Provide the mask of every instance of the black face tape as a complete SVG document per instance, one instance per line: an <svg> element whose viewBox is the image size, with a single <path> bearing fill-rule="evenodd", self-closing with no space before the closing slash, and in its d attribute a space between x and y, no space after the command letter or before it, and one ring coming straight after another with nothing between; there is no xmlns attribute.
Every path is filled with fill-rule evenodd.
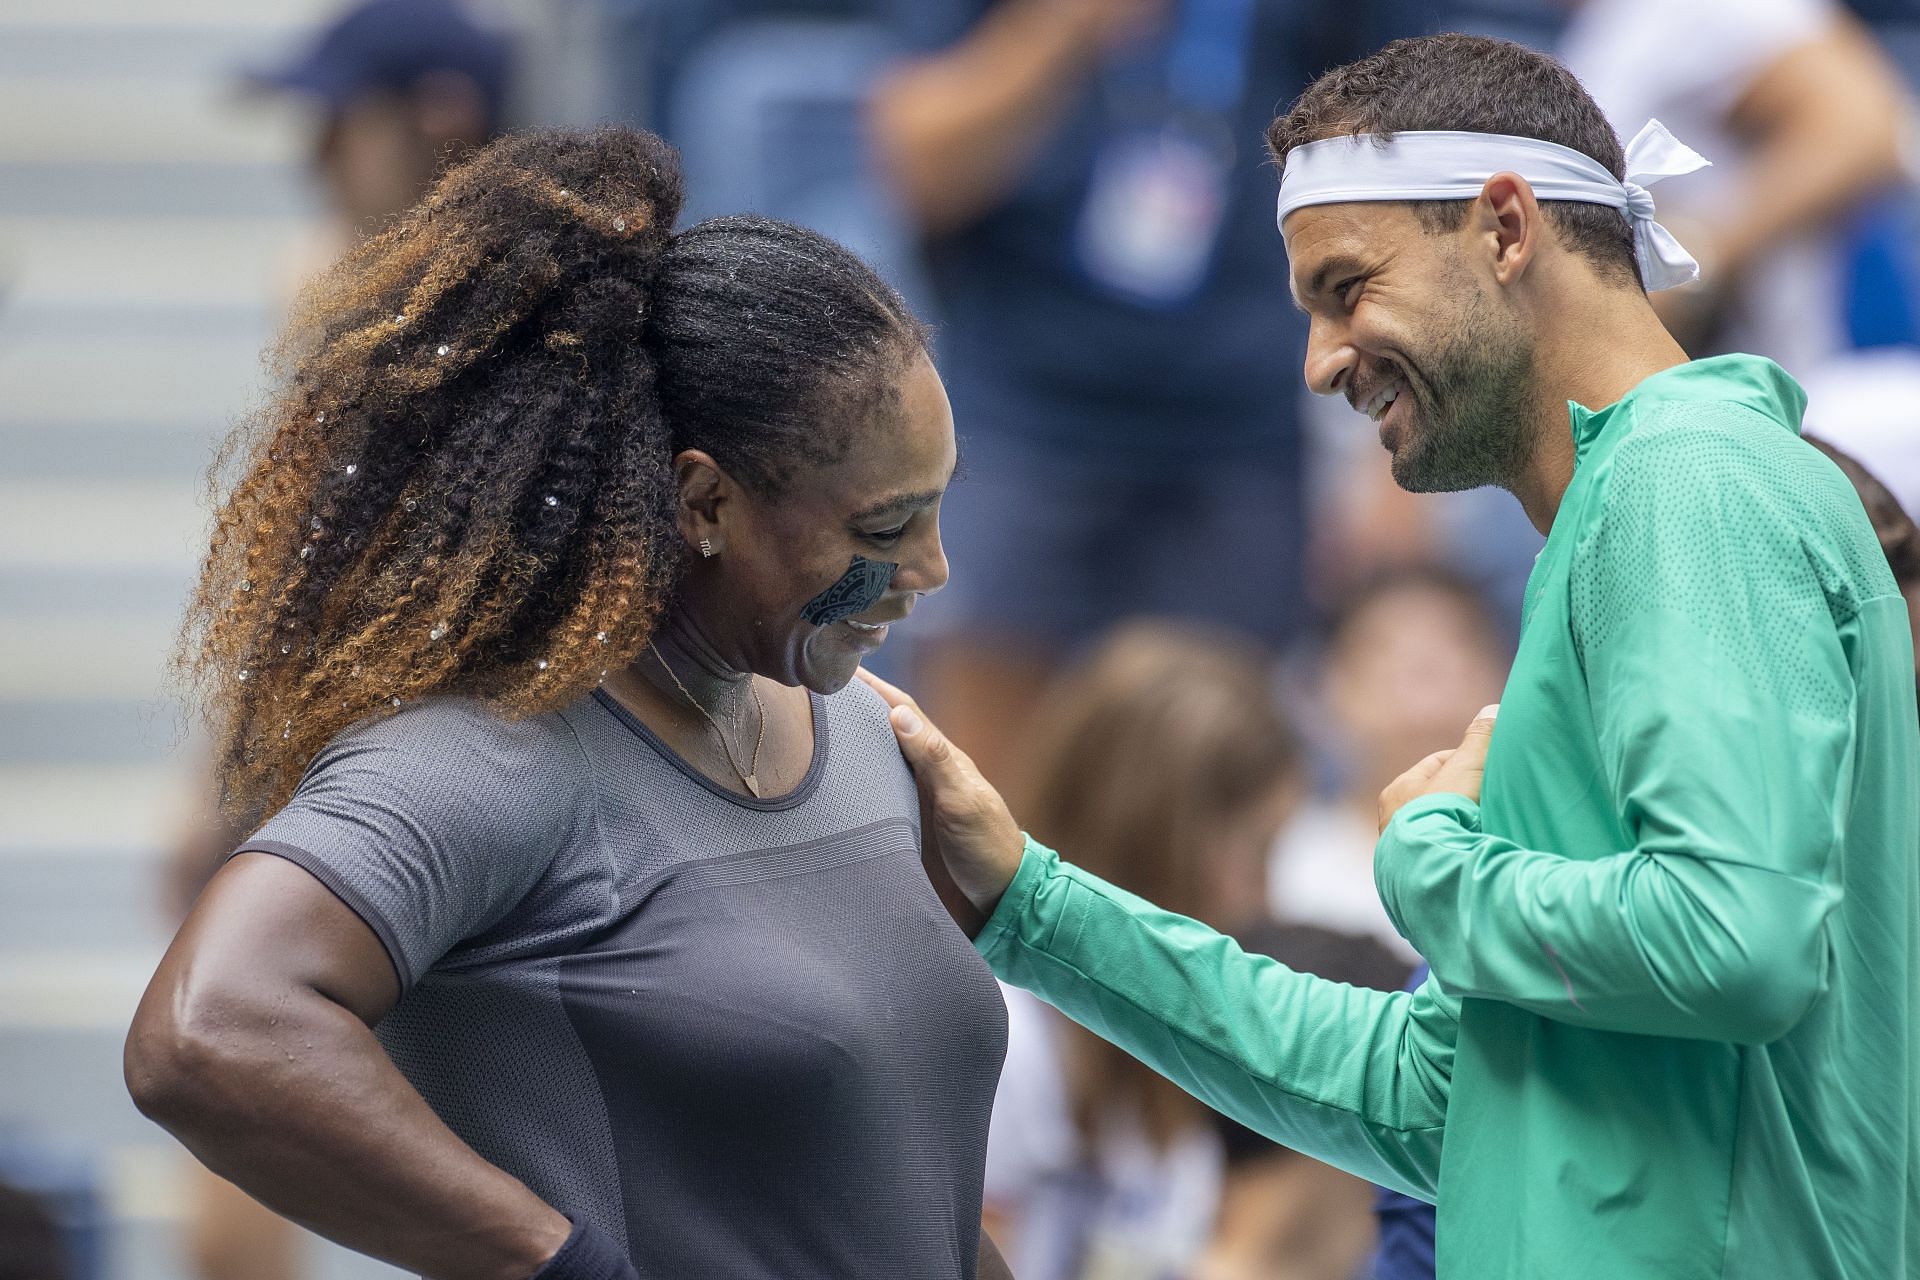
<svg viewBox="0 0 1920 1280"><path fill-rule="evenodd" d="M874 561L855 554L847 571L834 583L809 602L802 610L802 619L821 628L843 620L868 609L882 598L899 566L895 563Z"/></svg>

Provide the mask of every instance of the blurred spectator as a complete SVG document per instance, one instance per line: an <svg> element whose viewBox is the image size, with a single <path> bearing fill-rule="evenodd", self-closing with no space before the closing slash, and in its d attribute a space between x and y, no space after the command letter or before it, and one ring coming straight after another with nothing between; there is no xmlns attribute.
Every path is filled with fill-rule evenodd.
<svg viewBox="0 0 1920 1280"><path fill-rule="evenodd" d="M603 0L613 51L609 105L617 116L660 133L680 150L689 193L684 222L748 211L808 226L850 247L919 306L925 299L917 268L917 245L891 192L877 174L866 136L866 103L874 80L902 51L898 0Z"/></svg>
<svg viewBox="0 0 1920 1280"><path fill-rule="evenodd" d="M107 1183L99 1151L89 1143L75 1142L44 1131L30 1131L0 1121L0 1188L4 1188L0 1219L0 1258L47 1257L38 1244L42 1224L50 1225L60 1266L57 1274L67 1280L108 1280L110 1222ZM16 1274L0 1266L0 1280Z"/></svg>
<svg viewBox="0 0 1920 1280"><path fill-rule="evenodd" d="M0 1183L0 1280L67 1280L70 1274L58 1227L49 1211L33 1196L13 1186Z"/></svg>
<svg viewBox="0 0 1920 1280"><path fill-rule="evenodd" d="M1403 34L1418 35L1457 32L1513 41L1535 49L1549 50L1564 27L1570 6L1579 0L1369 0L1372 4L1386 8Z"/></svg>
<svg viewBox="0 0 1920 1280"><path fill-rule="evenodd" d="M457 0L366 0L327 26L303 52L284 64L248 72L246 82L257 90L288 95L313 107L317 119L312 163L328 199L332 221L306 261L294 265L301 278L327 264L353 242L417 201L445 165L501 130L513 58L509 37L484 26Z"/></svg>
<svg viewBox="0 0 1920 1280"><path fill-rule="evenodd" d="M1910 88L1920 89L1920 0L1847 0L1848 7L1867 23L1906 78Z"/></svg>
<svg viewBox="0 0 1920 1280"><path fill-rule="evenodd" d="M1388 919L1374 886L1372 855L1378 832L1377 795L1414 760L1457 743L1460 729L1482 706L1498 701L1512 653L1484 598L1462 578L1438 567L1414 565L1387 570L1358 587L1337 609L1329 630L1321 684L1322 710L1338 785L1333 795L1304 804L1286 825L1274 847L1270 871L1270 907L1275 918L1370 936L1412 965L1419 959Z"/></svg>
<svg viewBox="0 0 1920 1280"><path fill-rule="evenodd" d="M1898 73L1857 19L1832 0L1694 0L1677 6L1664 0L1583 0L1565 33L1561 54L1627 139L1649 118L1659 118L1714 167L1660 189L1660 217L1702 263L1701 282L1660 296L1659 305L1676 337L1696 356L1734 349L1764 355L1803 375L1850 346L1843 315L1844 224L1863 203L1906 177L1902 146L1911 111Z"/></svg>
<svg viewBox="0 0 1920 1280"><path fill-rule="evenodd" d="M1343 1280L1370 1237L1365 1184L1229 1128L1190 1096L1123 1052L1071 1024L1024 992L1009 990L1010 1042L990 1135L987 1175L988 1225L1021 1280L1103 1280L1292 1275ZM1140 621L1121 630L1056 685L1044 702L1018 793L1018 810L1041 839L1065 841L1097 861L1084 864L1123 887L1218 926L1244 932L1259 922L1265 849L1299 792L1296 744L1275 700L1271 660L1258 648L1193 625ZM1286 939L1300 958L1379 970L1378 952L1349 938ZM1342 1239L1331 1260L1302 1265Z"/></svg>
<svg viewBox="0 0 1920 1280"><path fill-rule="evenodd" d="M926 243L929 277L942 323L939 352L962 434L967 483L949 493L942 521L955 575L915 636L919 696L991 776L1001 777L1053 665L1076 644L1131 613L1181 615L1225 624L1280 645L1306 620L1301 562L1306 530L1304 452L1298 418L1304 326L1289 302L1284 247L1273 226L1274 178L1259 144L1265 126L1315 71L1346 57L1374 35L1354 6L1301 0L922 0L905 21L920 54L896 65L874 92L871 126L882 165Z"/></svg>

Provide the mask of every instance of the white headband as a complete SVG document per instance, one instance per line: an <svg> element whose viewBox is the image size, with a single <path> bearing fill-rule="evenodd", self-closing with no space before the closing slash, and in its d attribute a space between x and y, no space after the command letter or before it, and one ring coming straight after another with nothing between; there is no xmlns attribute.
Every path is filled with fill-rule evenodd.
<svg viewBox="0 0 1920 1280"><path fill-rule="evenodd" d="M1676 139L1661 123L1651 119L1625 149L1627 177L1623 183L1593 158L1568 147L1527 137L1455 131L1403 131L1383 145L1374 134L1346 135L1305 144L1288 153L1280 187L1277 222L1301 207L1338 203L1431 200L1475 199L1493 173L1514 172L1529 181L1538 199L1596 203L1621 209L1631 222L1639 267L1648 291L1670 288L1698 278L1699 266L1671 233L1654 220L1655 206L1648 188L1665 178L1693 172L1711 163Z"/></svg>

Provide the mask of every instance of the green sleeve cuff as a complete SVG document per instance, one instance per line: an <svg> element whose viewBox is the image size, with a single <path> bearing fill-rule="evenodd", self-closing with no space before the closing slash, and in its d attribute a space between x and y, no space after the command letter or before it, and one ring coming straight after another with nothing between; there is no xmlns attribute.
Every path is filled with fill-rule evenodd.
<svg viewBox="0 0 1920 1280"><path fill-rule="evenodd" d="M1019 923L1028 910L1034 896L1059 857L1055 852L1027 835L1021 864L993 912L974 940L977 950L991 967L996 949L1018 931Z"/></svg>
<svg viewBox="0 0 1920 1280"><path fill-rule="evenodd" d="M1418 947L1410 932L1403 899L1408 883L1423 861L1430 861L1437 852L1436 844L1450 835L1457 837L1460 832L1477 833L1481 830L1481 809L1474 801L1458 793L1437 792L1418 797L1402 806L1386 826L1375 849L1374 872L1376 889L1395 927Z"/></svg>
<svg viewBox="0 0 1920 1280"><path fill-rule="evenodd" d="M1429 815L1441 814L1451 818L1461 826L1476 832L1480 831L1480 806L1461 793L1437 792L1418 797L1402 806L1396 813L1383 834L1382 839L1418 839L1406 829Z"/></svg>

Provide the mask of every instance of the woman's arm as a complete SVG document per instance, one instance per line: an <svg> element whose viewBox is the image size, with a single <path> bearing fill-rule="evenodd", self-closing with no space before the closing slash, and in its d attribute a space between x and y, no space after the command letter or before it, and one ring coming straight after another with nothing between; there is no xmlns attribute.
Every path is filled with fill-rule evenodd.
<svg viewBox="0 0 1920 1280"><path fill-rule="evenodd" d="M397 1001L400 983L375 932L306 870L268 854L238 856L213 879L166 954L135 1015L124 1057L128 1087L140 1110L169 1130L209 1167L271 1208L334 1241L437 1280L523 1280L541 1270L569 1237L570 1222L519 1182L481 1158L448 1129L397 1071L370 1029Z"/></svg>

